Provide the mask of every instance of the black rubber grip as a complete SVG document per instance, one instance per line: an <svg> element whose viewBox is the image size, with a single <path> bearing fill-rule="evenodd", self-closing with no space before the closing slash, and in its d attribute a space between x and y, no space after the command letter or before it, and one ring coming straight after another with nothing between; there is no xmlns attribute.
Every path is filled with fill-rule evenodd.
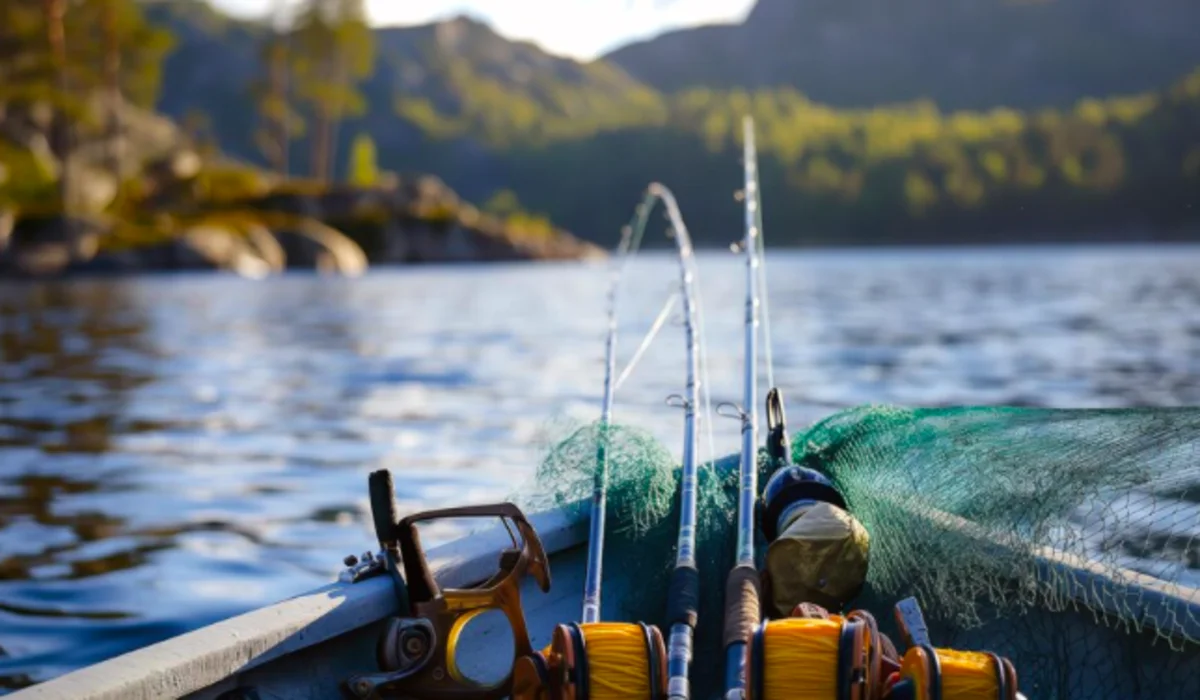
<svg viewBox="0 0 1200 700"><path fill-rule="evenodd" d="M369 476L369 487L370 503L376 536L381 545L386 547L397 540L396 525L399 519L394 496L394 486L392 476L388 470L384 469L373 472Z"/></svg>
<svg viewBox="0 0 1200 700"><path fill-rule="evenodd" d="M677 624L682 623L694 628L697 624L699 601L699 573L697 569L692 567L678 567L673 571L668 594L668 606L667 619L670 624Z"/></svg>

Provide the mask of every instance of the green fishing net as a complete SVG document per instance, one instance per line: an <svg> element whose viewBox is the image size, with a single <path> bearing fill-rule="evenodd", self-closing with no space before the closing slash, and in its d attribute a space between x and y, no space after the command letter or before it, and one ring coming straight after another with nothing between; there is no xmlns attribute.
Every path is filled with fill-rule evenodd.
<svg viewBox="0 0 1200 700"><path fill-rule="evenodd" d="M575 509L585 519L590 511L599 446L605 445L608 479L602 610L602 618L607 621L637 621L659 625L665 630L668 582L674 566L679 517L679 462L651 434L629 426L592 424L565 430L568 437L550 446L530 485L519 492L518 503L530 512L551 508ZM696 554L702 583L700 609L694 643L695 650L719 650L721 644L722 598L725 578L732 565L736 535L736 497L738 458L733 456L698 469ZM695 688L718 688L723 672L722 661L693 666L692 681Z"/></svg>
<svg viewBox="0 0 1200 700"><path fill-rule="evenodd" d="M981 407L932 409L866 407L835 414L793 441L794 459L828 474L872 535L868 601L860 601L879 615L896 599L913 594L921 602L939 645L991 650L1013 658L1029 698L1200 698L1200 523L1200 409L1073 410Z"/></svg>
<svg viewBox="0 0 1200 700"><path fill-rule="evenodd" d="M1018 408L917 409L866 407L835 414L793 438L795 462L821 470L833 480L871 536L871 562L866 590L853 607L870 609L888 632L894 602L911 594L920 600L937 646L993 651L1012 658L1028 698L1200 698L1200 539L1200 409L1063 410ZM646 433L626 427L579 426L549 450L522 505L531 509L560 506L588 509L599 444L607 445L610 483L604 590L604 619L662 622L678 524L678 466L668 451ZM702 592L693 681L699 697L717 697L721 676L721 595L734 550L737 456L700 468L698 550ZM760 459L760 486L766 483L765 462Z"/></svg>

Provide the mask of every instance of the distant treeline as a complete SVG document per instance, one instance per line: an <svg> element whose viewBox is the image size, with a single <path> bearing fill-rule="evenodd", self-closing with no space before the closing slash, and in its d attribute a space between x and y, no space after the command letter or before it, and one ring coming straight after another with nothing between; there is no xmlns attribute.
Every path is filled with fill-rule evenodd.
<svg viewBox="0 0 1200 700"><path fill-rule="evenodd" d="M1025 113L1004 109L946 114L927 102L865 110L836 110L809 102L796 92L722 93L695 90L672 99L661 122L513 149L506 177L525 202L570 225L612 230L622 222L645 179L660 179L674 187L701 240L723 244L737 237L741 214L731 195L740 185L740 118L747 113L755 116L762 159L765 214L773 241L804 243L970 242L986 240L1060 240L1189 234L1179 228L1200 221L1200 73L1200 69L1160 93L1081 102L1074 110Z"/></svg>

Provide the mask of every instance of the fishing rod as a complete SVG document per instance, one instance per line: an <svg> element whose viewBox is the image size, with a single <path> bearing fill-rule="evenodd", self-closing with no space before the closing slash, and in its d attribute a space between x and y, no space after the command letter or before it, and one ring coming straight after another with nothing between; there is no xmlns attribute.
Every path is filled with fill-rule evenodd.
<svg viewBox="0 0 1200 700"><path fill-rule="evenodd" d="M768 469L773 472L764 490L761 526L768 546L761 591L755 556L757 481L757 339L761 295L764 317L766 293L761 201L753 119L743 119L745 236L742 245L746 268L744 380L736 555L726 586L724 641L726 657L724 700L772 700L801 697L861 700L1022 700L1012 662L987 652L964 652L933 648L917 600L907 599L896 606L897 623L910 650L901 658L867 611L839 612L858 595L866 578L868 534L851 513L846 500L826 474L793 464L787 437L782 396L773 383L767 318L763 318L770 389L766 400Z"/></svg>
<svg viewBox="0 0 1200 700"><path fill-rule="evenodd" d="M591 507L589 542L582 615L580 620L585 623L599 622L600 618L600 606L605 524L606 520L608 430L611 420L615 390L614 379L616 368L617 322L621 284L633 237L633 229L625 226L618 249L618 264L614 265L609 286L607 307L607 330L605 348L605 368L596 471Z"/></svg>
<svg viewBox="0 0 1200 700"><path fill-rule="evenodd" d="M734 568L729 573L726 584L724 638L726 653L726 671L724 688L726 700L741 700L745 691L747 642L760 618L759 576L755 561L754 535L757 492L757 345L759 298L759 210L757 162L753 119L747 116L743 123L744 143L744 187L745 233L743 243L746 271L746 291L744 333L744 371L743 406L741 411L742 437L739 483L736 555Z"/></svg>
<svg viewBox="0 0 1200 700"><path fill-rule="evenodd" d="M696 272L690 237L671 191L659 184L650 185L630 227L625 228L609 291L604 387L593 489L588 558L581 623L559 624L553 631L550 648L523 656L514 665L513 697L517 700L544 700L548 698L587 698L591 700L615 700L631 698L688 700L690 694L687 681L698 597L698 573L695 560L696 500L696 409L699 403L699 359L701 351L697 336ZM686 397L669 397L685 408L685 438L681 490L682 505L676 571L668 601L671 638L670 653L659 628L642 623L601 622L601 586L608 480L611 418L617 385L627 376L661 326L677 297L673 294L620 378L614 379L620 288L628 258L636 251L656 202L663 201L679 253L684 322L686 332L688 377Z"/></svg>
<svg viewBox="0 0 1200 700"><path fill-rule="evenodd" d="M668 697L672 700L687 700L690 696L689 674L695 626L697 622L700 584L695 554L697 485L698 477L696 456L697 448L696 411L699 401L699 350L696 332L696 309L693 301L696 276L692 243L673 194L663 185L654 183L648 191L662 200L672 225L679 258L686 347L687 382L685 395L680 403L685 412L683 452L680 489L680 515L675 566L670 583L667 605L667 622L670 626L668 649Z"/></svg>

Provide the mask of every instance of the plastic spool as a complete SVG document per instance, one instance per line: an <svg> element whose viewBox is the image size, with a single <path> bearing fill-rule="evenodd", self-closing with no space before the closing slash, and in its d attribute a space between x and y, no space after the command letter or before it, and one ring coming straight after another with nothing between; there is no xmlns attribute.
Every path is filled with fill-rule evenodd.
<svg viewBox="0 0 1200 700"><path fill-rule="evenodd" d="M844 617L836 615L827 618L790 618L765 622L758 627L751 641L749 665L748 696L751 700L789 700L796 697L811 700L869 700L874 698L880 661L879 634L874 620L869 614L857 611Z"/></svg>
<svg viewBox="0 0 1200 700"><path fill-rule="evenodd" d="M1016 700L1018 688L1016 671L1009 660L989 652L968 652L949 649L936 649L924 645L910 648L903 657L901 665L901 683L909 683L913 700Z"/></svg>
<svg viewBox="0 0 1200 700"><path fill-rule="evenodd" d="M666 698L667 670L665 643L660 631L655 627L637 623L600 623L592 623L559 625L554 631L550 647L544 653L548 660L550 700L659 700Z"/></svg>

